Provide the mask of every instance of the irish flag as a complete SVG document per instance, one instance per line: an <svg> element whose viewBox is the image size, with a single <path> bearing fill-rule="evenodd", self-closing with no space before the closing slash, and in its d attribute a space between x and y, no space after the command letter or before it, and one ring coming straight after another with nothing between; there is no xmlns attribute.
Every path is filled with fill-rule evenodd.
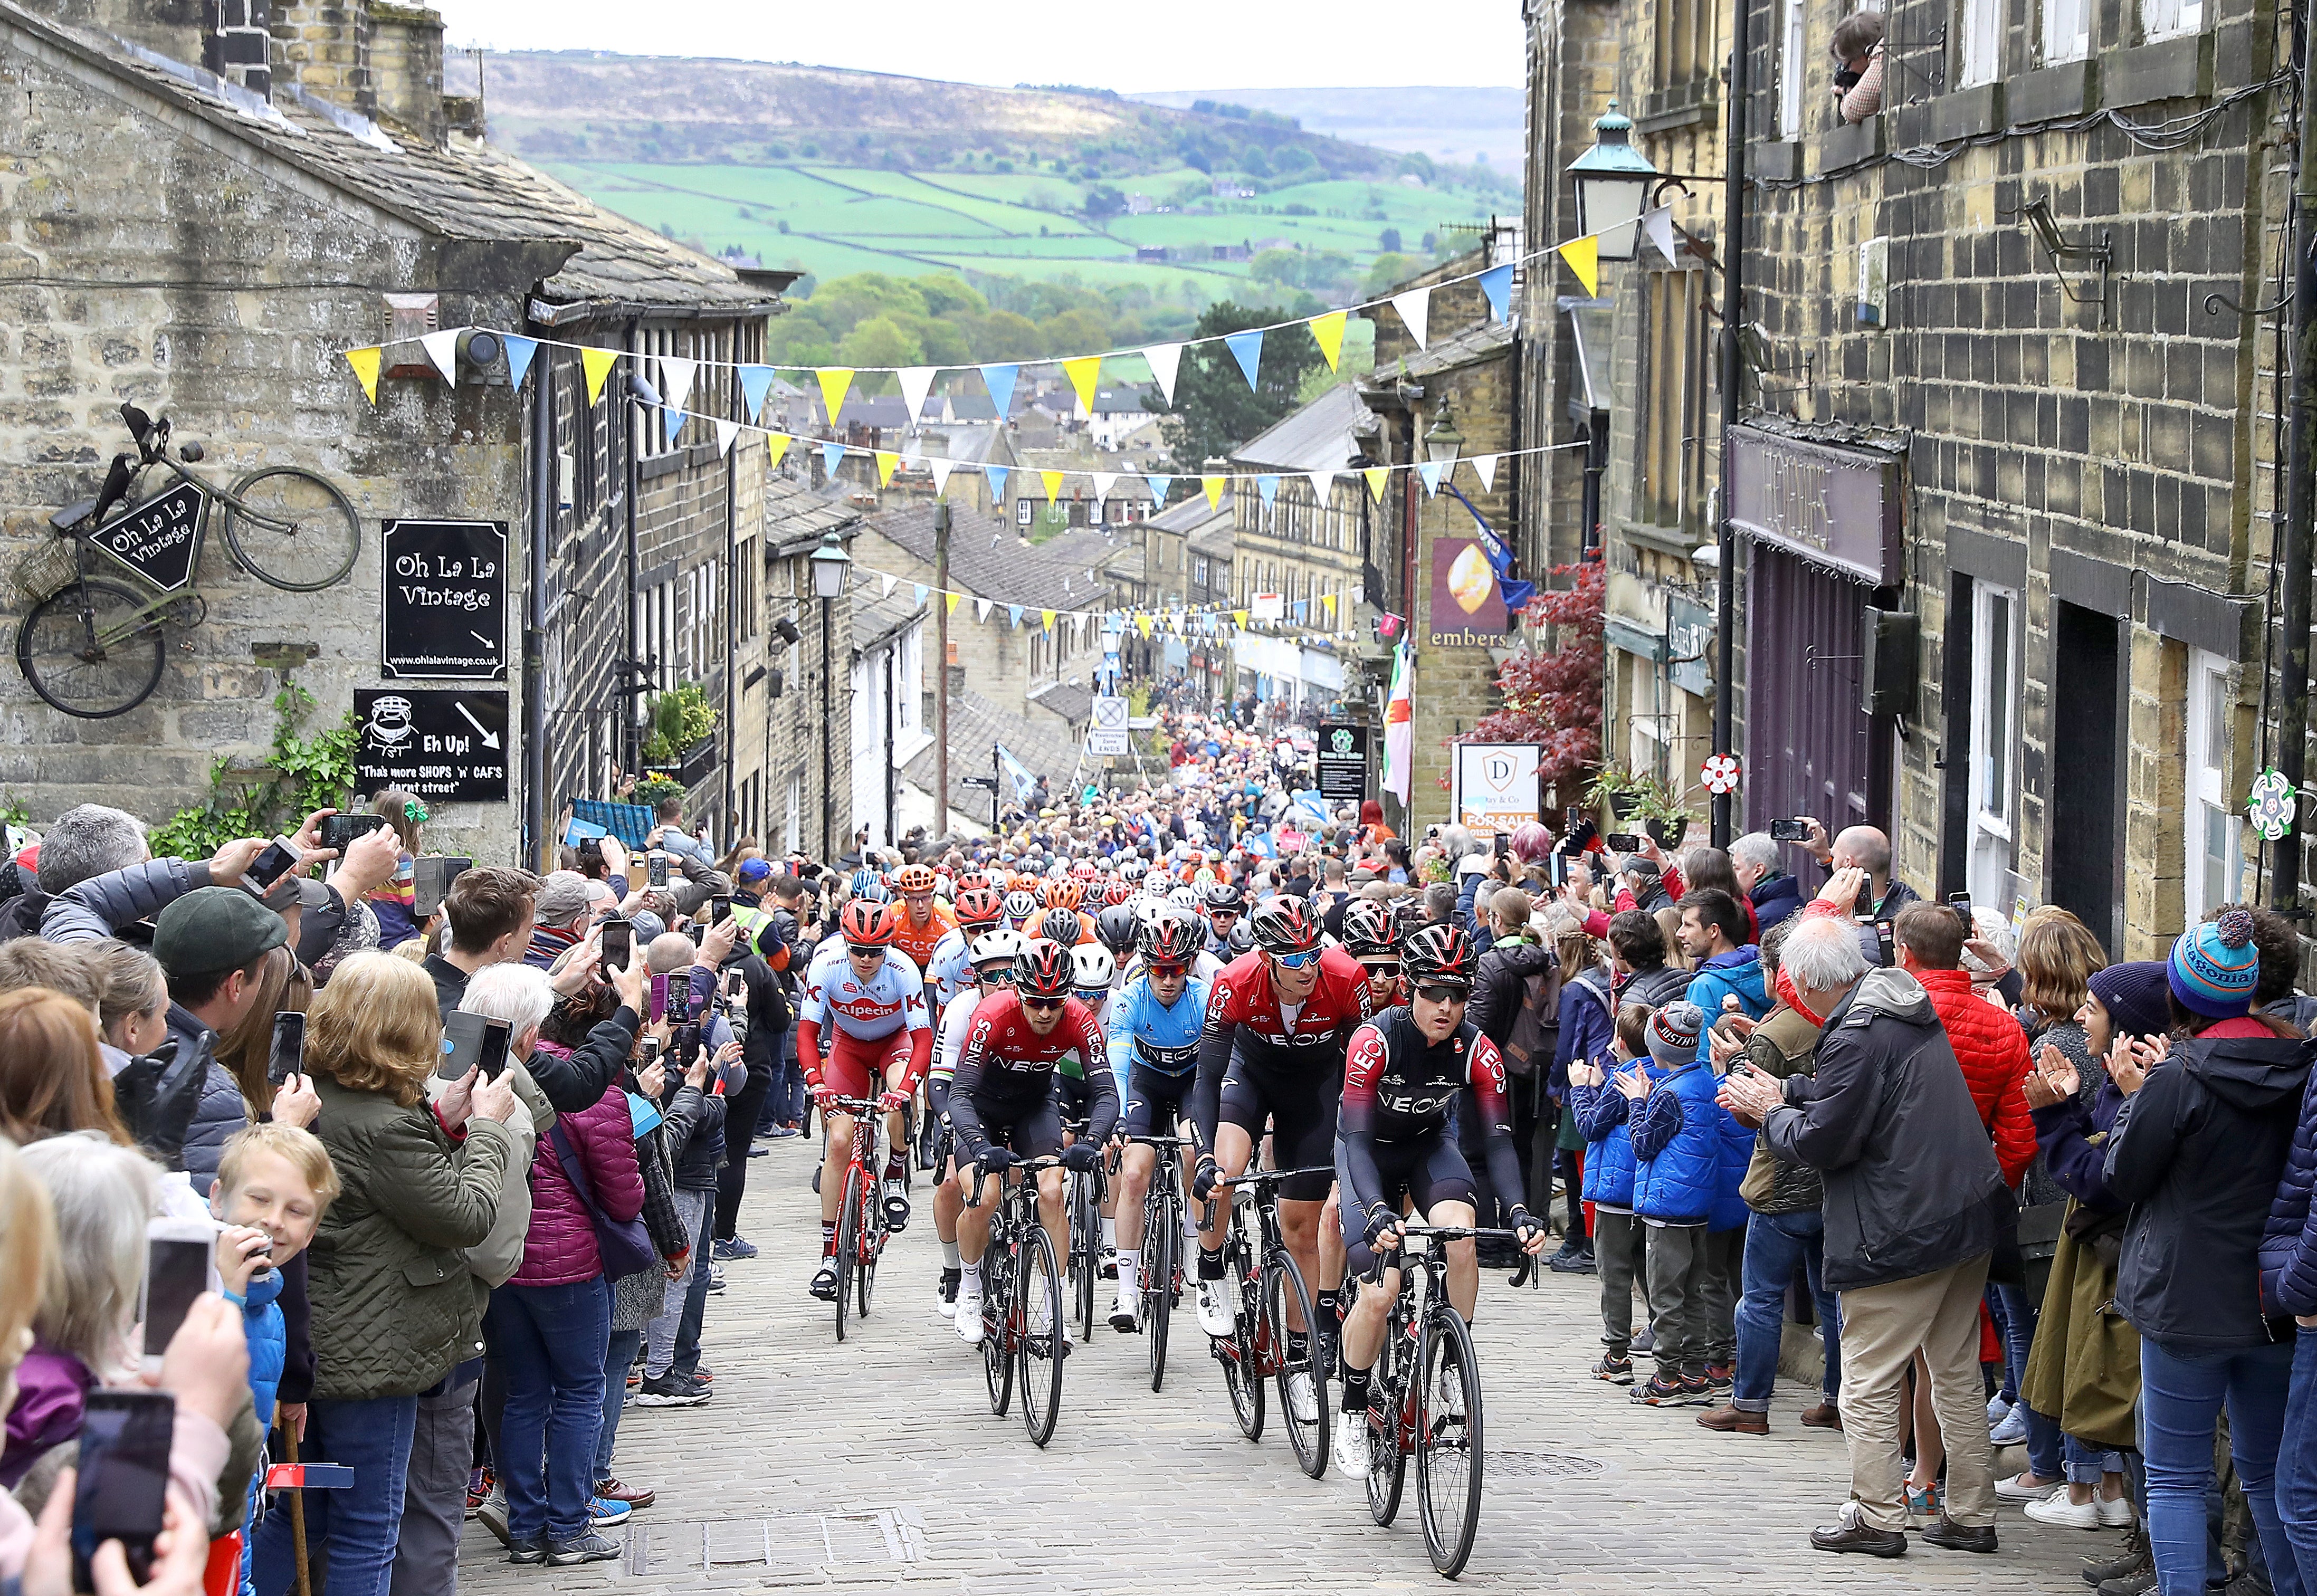
<svg viewBox="0 0 2317 1596"><path fill-rule="evenodd" d="M1410 798L1412 753L1411 650L1404 646L1396 651L1392 680L1385 712L1384 751L1382 787L1396 796L1404 807Z"/></svg>

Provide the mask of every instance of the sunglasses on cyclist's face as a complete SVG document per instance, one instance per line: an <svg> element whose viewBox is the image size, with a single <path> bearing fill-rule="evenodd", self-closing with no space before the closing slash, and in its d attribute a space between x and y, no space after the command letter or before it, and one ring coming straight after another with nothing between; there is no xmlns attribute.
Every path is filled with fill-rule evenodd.
<svg viewBox="0 0 2317 1596"><path fill-rule="evenodd" d="M1466 989L1441 985L1426 985L1416 989L1416 995L1428 1003L1438 1005L1459 1003L1465 1002L1469 994Z"/></svg>
<svg viewBox="0 0 2317 1596"><path fill-rule="evenodd" d="M1040 1012L1050 1012L1061 1009L1066 1000L1061 998L1042 998L1024 996L1021 1000L1021 1006L1026 1011Z"/></svg>
<svg viewBox="0 0 2317 1596"><path fill-rule="evenodd" d="M1292 971L1302 971L1320 958L1321 950L1313 949L1300 953L1286 955L1272 955L1274 961L1278 967Z"/></svg>
<svg viewBox="0 0 2317 1596"><path fill-rule="evenodd" d="M1151 965L1146 973L1154 979L1168 979L1182 978L1187 975L1187 967L1180 965Z"/></svg>
<svg viewBox="0 0 2317 1596"><path fill-rule="evenodd" d="M1370 980L1397 979L1400 972L1401 967L1398 961L1372 961L1363 965Z"/></svg>
<svg viewBox="0 0 2317 1596"><path fill-rule="evenodd" d="M982 985L1010 985L1013 977L1010 967L997 967L977 970L974 974L976 981Z"/></svg>

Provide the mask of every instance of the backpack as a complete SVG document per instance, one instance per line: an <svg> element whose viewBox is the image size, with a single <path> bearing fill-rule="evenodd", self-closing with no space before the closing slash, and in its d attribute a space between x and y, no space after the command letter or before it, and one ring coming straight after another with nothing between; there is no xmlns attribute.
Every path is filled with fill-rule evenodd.
<svg viewBox="0 0 2317 1596"><path fill-rule="evenodd" d="M1515 1078L1527 1080L1551 1066L1558 1041L1558 1008L1562 977L1556 961L1542 973L1523 977L1523 1000L1507 1041L1500 1052L1507 1074Z"/></svg>

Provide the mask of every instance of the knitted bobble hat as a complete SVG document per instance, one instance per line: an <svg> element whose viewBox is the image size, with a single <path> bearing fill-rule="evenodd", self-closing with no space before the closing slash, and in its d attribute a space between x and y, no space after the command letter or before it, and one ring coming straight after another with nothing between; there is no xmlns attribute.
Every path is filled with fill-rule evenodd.
<svg viewBox="0 0 2317 1596"><path fill-rule="evenodd" d="M1704 1020L1701 1009L1686 1001L1675 1001L1659 1007L1651 1015L1645 1032L1651 1060L1661 1067L1675 1067L1695 1061Z"/></svg>
<svg viewBox="0 0 2317 1596"><path fill-rule="evenodd" d="M2254 922L2249 911L2236 907L2221 915L2217 921L2191 927L2176 941L2167 965L2170 990L2183 1006L2203 1016L2223 1019L2242 1016L2250 1011L2259 977L2258 951L2253 941Z"/></svg>

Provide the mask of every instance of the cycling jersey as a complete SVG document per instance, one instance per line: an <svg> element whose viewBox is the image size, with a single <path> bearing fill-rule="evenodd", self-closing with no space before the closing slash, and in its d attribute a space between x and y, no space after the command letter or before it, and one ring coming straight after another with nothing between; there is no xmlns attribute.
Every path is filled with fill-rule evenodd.
<svg viewBox="0 0 2317 1596"><path fill-rule="evenodd" d="M1191 977L1203 985L1212 986L1212 983L1220 976L1224 967L1224 963L1212 953L1201 951L1189 966ZM1124 981L1130 982L1145 973L1146 962L1139 951L1122 967Z"/></svg>
<svg viewBox="0 0 2317 1596"><path fill-rule="evenodd" d="M965 1042L959 1052L946 1103L967 1155L977 1156L992 1140L989 1126L1027 1120L1039 1107L1051 1107L1057 1099L1056 1074L1066 1056L1075 1051L1084 1059L1107 1057L1101 1027L1076 998L1065 999L1060 1020L1043 1037L1031 1028L1017 993L1008 990L990 994L975 1009ZM1087 1077L1090 1139L1106 1139L1117 1115L1117 1099L1108 1070L1096 1069Z"/></svg>
<svg viewBox="0 0 2317 1596"><path fill-rule="evenodd" d="M1152 1070L1169 1076L1187 1076L1196 1070L1199 1039L1210 995L1206 983L1194 979L1187 982L1182 994L1172 1006L1160 1003L1145 976L1134 979L1115 997L1107 1028L1109 1064L1123 1096L1129 1092L1131 1063L1138 1060Z"/></svg>
<svg viewBox="0 0 2317 1596"><path fill-rule="evenodd" d="M895 928L891 946L908 956L921 971L928 969L936 949L945 937L958 929L954 914L945 904L936 901L931 905L927 923L920 928L910 923L907 904L900 905L894 919Z"/></svg>
<svg viewBox="0 0 2317 1596"><path fill-rule="evenodd" d="M1468 1020L1436 1047L1428 1042L1407 1007L1395 1007L1355 1030L1348 1049L1339 1118L1339 1146L1349 1181L1341 1199L1345 1213L1364 1215L1379 1200L1395 1207L1410 1190L1407 1166L1440 1147L1455 1150L1450 1116L1462 1090L1469 1086L1479 1115L1492 1186L1510 1201L1525 1188L1511 1133L1511 1116L1502 1061L1495 1045ZM1427 1208L1442 1197L1415 1192L1420 1206ZM1387 1164L1399 1167L1399 1179L1388 1179ZM1469 1199L1469 1169L1463 1172Z"/></svg>
<svg viewBox="0 0 2317 1596"><path fill-rule="evenodd" d="M828 1083L848 1096L865 1097L892 1062L899 1047L907 1047L908 1072L894 1090L912 1090L930 1065L932 1035L922 980L910 960L890 950L866 984L858 979L841 949L833 961L815 957L798 1023L798 1057L810 1087L819 1089L824 1083L820 1048L822 1025L831 1027L830 1064L842 1080ZM889 1039L896 1046L872 1047Z"/></svg>
<svg viewBox="0 0 2317 1596"><path fill-rule="evenodd" d="M1320 952L1319 978L1303 1002L1290 1012L1283 1007L1263 953L1254 950L1230 964L1212 986L1198 1048L1196 1083L1191 1097L1193 1133L1202 1149L1212 1152L1220 1123L1237 1125L1257 1142L1270 1127L1277 1168L1315 1167L1330 1163L1343 1059L1348 1037L1372 1012L1370 994L1361 965L1338 947ZM1332 1178L1321 1173L1284 1181L1280 1194L1285 1200L1324 1201Z"/></svg>
<svg viewBox="0 0 2317 1596"><path fill-rule="evenodd" d="M948 1095L973 1014L984 996L979 990L970 988L943 1005L941 1022L935 1040L932 1064L926 1081L927 1101L936 1114L946 1117Z"/></svg>
<svg viewBox="0 0 2317 1596"><path fill-rule="evenodd" d="M969 955L971 938L962 928L952 929L936 943L921 967L925 980L933 989L936 1009L945 1016L949 1005L971 985L971 966Z"/></svg>

